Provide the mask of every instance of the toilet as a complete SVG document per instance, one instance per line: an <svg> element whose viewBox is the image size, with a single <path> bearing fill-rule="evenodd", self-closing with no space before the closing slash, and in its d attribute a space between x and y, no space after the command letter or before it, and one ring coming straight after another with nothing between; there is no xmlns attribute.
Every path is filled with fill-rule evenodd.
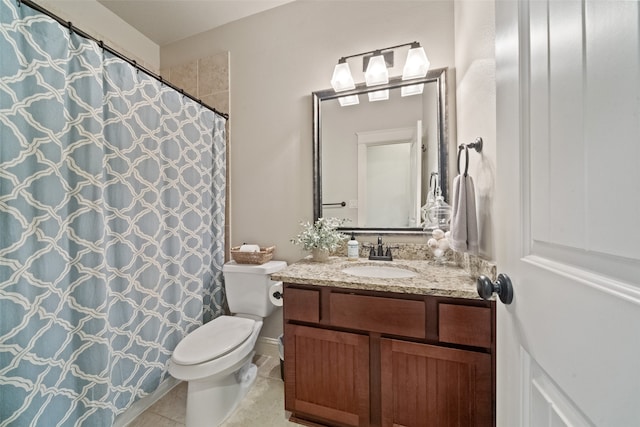
<svg viewBox="0 0 640 427"><path fill-rule="evenodd" d="M283 261L270 261L260 265L238 264L233 260L223 265L223 273L228 304L232 315L224 315L214 319L188 334L176 347L169 362L168 371L175 378L188 382L186 420L186 427L214 427L222 423L234 410L246 394L256 378L258 368L251 362L255 353L254 349L264 318L270 315L275 309L269 298L269 289L275 282L270 280L269 275L285 268L287 264Z"/></svg>

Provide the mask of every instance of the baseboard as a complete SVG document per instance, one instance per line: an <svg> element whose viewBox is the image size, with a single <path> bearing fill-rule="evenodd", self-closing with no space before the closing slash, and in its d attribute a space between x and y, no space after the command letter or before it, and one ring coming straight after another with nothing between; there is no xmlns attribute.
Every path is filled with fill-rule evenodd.
<svg viewBox="0 0 640 427"><path fill-rule="evenodd" d="M259 337L256 343L255 350L257 354L277 358L279 358L278 343L278 339L274 338L266 337Z"/></svg>
<svg viewBox="0 0 640 427"><path fill-rule="evenodd" d="M116 417L113 427L126 427L146 410L159 400L172 389L180 383L181 381L172 377L168 377L165 381L163 381L155 391L149 395L135 402L123 413Z"/></svg>

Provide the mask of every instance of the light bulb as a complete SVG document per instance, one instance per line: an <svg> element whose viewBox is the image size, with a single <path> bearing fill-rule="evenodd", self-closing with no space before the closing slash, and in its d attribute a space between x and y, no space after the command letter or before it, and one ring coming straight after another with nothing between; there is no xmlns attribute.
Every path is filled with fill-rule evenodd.
<svg viewBox="0 0 640 427"><path fill-rule="evenodd" d="M401 89L401 96L403 97L421 94L423 93L424 85L425 84L418 84L416 85L402 86Z"/></svg>
<svg viewBox="0 0 640 427"><path fill-rule="evenodd" d="M355 105L359 104L359 99L358 95L349 95L351 96L346 96L338 98L339 104L342 106L346 106Z"/></svg>
<svg viewBox="0 0 640 427"><path fill-rule="evenodd" d="M336 66L331 80L331 84L336 92L355 89L355 84L348 63L344 62L339 62Z"/></svg>
<svg viewBox="0 0 640 427"><path fill-rule="evenodd" d="M386 100L389 98L389 91L390 90L386 89L384 90L369 92L368 95L369 101L372 102Z"/></svg>
<svg viewBox="0 0 640 427"><path fill-rule="evenodd" d="M370 86L388 83L388 72L385 61L384 57L381 53L380 55L374 56L370 58L365 75L366 86Z"/></svg>
<svg viewBox="0 0 640 427"><path fill-rule="evenodd" d="M407 58L403 71L402 79L405 80L425 77L429 69L430 63L423 48L418 45L413 47L408 51Z"/></svg>

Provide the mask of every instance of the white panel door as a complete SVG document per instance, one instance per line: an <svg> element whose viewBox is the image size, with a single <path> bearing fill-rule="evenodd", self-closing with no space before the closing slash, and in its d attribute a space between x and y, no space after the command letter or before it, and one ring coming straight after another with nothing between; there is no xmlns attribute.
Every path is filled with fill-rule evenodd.
<svg viewBox="0 0 640 427"><path fill-rule="evenodd" d="M496 6L497 154L498 244L498 269L512 278L515 296L512 305L498 304L497 423L500 427L591 426L614 427L640 426L640 4L636 1L571 0L497 1Z"/></svg>

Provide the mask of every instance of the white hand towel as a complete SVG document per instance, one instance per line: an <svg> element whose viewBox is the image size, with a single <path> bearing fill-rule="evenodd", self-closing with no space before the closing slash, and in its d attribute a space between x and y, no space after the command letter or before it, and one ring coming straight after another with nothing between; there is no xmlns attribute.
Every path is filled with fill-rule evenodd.
<svg viewBox="0 0 640 427"><path fill-rule="evenodd" d="M240 246L239 252L260 252L260 247L259 245L249 244L244 244Z"/></svg>
<svg viewBox="0 0 640 427"><path fill-rule="evenodd" d="M474 183L470 175L465 176L459 175L454 178L453 187L451 229L451 248L458 252L468 252L474 255L478 253L479 241L479 237L476 210Z"/></svg>

